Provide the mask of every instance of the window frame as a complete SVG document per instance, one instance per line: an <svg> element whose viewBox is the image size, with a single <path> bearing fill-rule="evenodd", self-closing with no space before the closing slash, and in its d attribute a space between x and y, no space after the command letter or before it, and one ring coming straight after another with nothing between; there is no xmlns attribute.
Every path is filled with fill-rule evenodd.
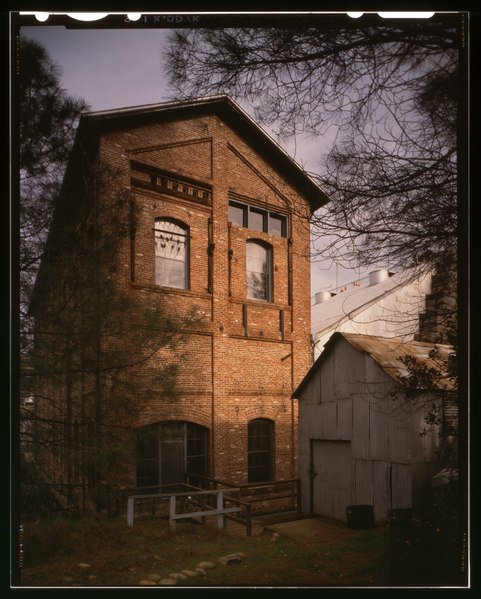
<svg viewBox="0 0 481 599"><path fill-rule="evenodd" d="M262 239L254 238L246 239L246 296L249 300L266 302L271 303L273 302L273 246ZM266 250L267 264L267 273L257 273L267 276L266 296L265 298L250 297L249 293L249 281L248 272L258 272L256 271L248 271L248 247L259 246Z"/></svg>
<svg viewBox="0 0 481 599"><path fill-rule="evenodd" d="M155 218L154 225L154 275L155 285L160 288L167 289L173 289L181 291L186 291L190 290L190 227L184 222L174 218L161 216ZM180 287L162 284L157 283L157 277L158 273L157 268L157 253L156 248L157 232L172 233L166 230L161 229L158 227L159 223L168 223L176 226L184 232L184 233L175 232L174 234L185 239L185 258L183 262L184 266L184 286Z"/></svg>
<svg viewBox="0 0 481 599"><path fill-rule="evenodd" d="M254 231L268 233L268 212L259 208L253 207L249 207L248 212L247 210L248 216L248 228ZM253 216L251 219L251 215L255 215L260 218L262 223L261 228L255 227L253 226L254 218Z"/></svg>
<svg viewBox="0 0 481 599"><path fill-rule="evenodd" d="M282 213L252 205L232 199L229 199L228 206L237 208L243 210L243 226L228 220L232 224L260 232L266 233L272 236L286 238L288 237L288 216ZM254 228L251 225L250 213L261 214L263 219L263 224L262 229ZM281 224L281 235L272 232L270 225L271 217L279 220Z"/></svg>
<svg viewBox="0 0 481 599"><path fill-rule="evenodd" d="M275 422L267 418L255 418L247 422L247 439L248 469L247 467L248 477L248 483L254 483L269 482L275 479L275 474L274 470L275 462L275 458L274 454L275 448ZM268 439L268 445L267 449L251 449L251 445L254 439L263 437ZM254 436L251 431L252 425L261 423L267 428L267 434ZM252 464L252 456L261 455L268 456L267 465L257 465ZM258 476L254 474L264 469L268 477Z"/></svg>
<svg viewBox="0 0 481 599"><path fill-rule="evenodd" d="M156 486L159 482L159 432L158 423L143 426L136 430L136 464L135 481L136 487L151 486ZM149 451L149 456L146 455L146 448L148 444L154 451Z"/></svg>
<svg viewBox="0 0 481 599"><path fill-rule="evenodd" d="M278 237L287 238L288 234L287 233L288 229L287 224L287 220L288 222L287 216L274 212L269 212L267 216L268 222L268 229L269 235ZM281 234L279 236L271 231L271 219L276 219L280 221Z"/></svg>
<svg viewBox="0 0 481 599"><path fill-rule="evenodd" d="M229 209L231 207L236 208L242 211L242 218L243 224L241 225L230 220L230 215L228 215L229 222L236 225L237 226L239 226L247 228L248 220L248 209L247 205L242 203L231 200L230 199L228 205Z"/></svg>
<svg viewBox="0 0 481 599"><path fill-rule="evenodd" d="M182 442L184 446L184 466L186 472L197 473L187 469L194 460L201 465L202 476L207 476L209 471L209 438L210 432L208 428L194 422L181 420L175 421L165 420L145 425L136 429L135 468L135 481L137 487L148 486L157 486L162 484L162 443L166 441L165 432L175 424L182 430ZM145 447L149 442L151 447L150 455L146 457ZM194 441L196 445L196 453L191 452L189 446ZM140 478L149 484L139 485ZM203 452L197 451L200 444Z"/></svg>

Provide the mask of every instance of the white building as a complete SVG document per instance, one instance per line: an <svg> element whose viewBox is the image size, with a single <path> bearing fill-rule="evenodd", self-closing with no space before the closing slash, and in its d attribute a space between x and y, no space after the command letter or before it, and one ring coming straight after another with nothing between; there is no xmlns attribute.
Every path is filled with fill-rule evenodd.
<svg viewBox="0 0 481 599"><path fill-rule="evenodd" d="M420 316L426 310L426 296L431 293L431 274L418 275L413 269L394 274L384 269L371 272L366 282L356 282L339 289L337 295L327 291L316 292L311 310L311 331L314 348L314 360L320 355L325 344L335 331L389 337L396 337L406 341L414 340L419 330Z"/></svg>
<svg viewBox="0 0 481 599"><path fill-rule="evenodd" d="M430 354L435 344L418 342L406 342L400 339L345 333L334 333L325 348L293 395L299 402L299 472L301 480L302 511L330 517L346 521L346 507L352 505L373 505L375 522L384 522L390 509L419 507L429 490L431 478L441 467L441 442L439 427L435 425L425 436L419 435L425 426L424 415L433 401L442 403L452 390L452 381L440 370L441 366ZM399 382L409 373L401 358L413 355L418 363L438 370L441 375L434 390L422 391L415 401L406 402ZM446 356L451 350L450 346L436 345L441 355Z"/></svg>

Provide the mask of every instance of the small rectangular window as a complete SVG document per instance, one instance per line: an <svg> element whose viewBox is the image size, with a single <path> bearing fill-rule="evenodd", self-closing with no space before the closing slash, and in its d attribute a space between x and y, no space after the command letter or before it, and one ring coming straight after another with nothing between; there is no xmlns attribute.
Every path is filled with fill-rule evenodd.
<svg viewBox="0 0 481 599"><path fill-rule="evenodd" d="M280 214L231 200L229 201L228 218L229 222L238 226L245 227L257 231L267 233L273 236L287 237L287 217Z"/></svg>
<svg viewBox="0 0 481 599"><path fill-rule="evenodd" d="M246 215L247 207L242 205L236 204L231 202L229 205L229 211L228 218L230 223L243 227L247 225L246 220Z"/></svg>
<svg viewBox="0 0 481 599"><path fill-rule="evenodd" d="M266 214L264 211L255 209L250 207L249 214L249 222L248 227L253 230L264 232L267 230L266 223Z"/></svg>
<svg viewBox="0 0 481 599"><path fill-rule="evenodd" d="M278 236L285 237L287 236L286 217L273 213L269 213L269 234L273 236Z"/></svg>

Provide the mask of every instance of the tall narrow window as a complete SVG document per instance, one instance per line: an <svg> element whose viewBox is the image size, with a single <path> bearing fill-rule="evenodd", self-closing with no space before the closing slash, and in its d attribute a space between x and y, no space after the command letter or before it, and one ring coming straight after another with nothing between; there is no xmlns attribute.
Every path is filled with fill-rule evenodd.
<svg viewBox="0 0 481 599"><path fill-rule="evenodd" d="M248 422L248 482L260 482L273 480L274 475L273 468L274 424L271 420L263 419L255 419Z"/></svg>
<svg viewBox="0 0 481 599"><path fill-rule="evenodd" d="M272 301L272 247L262 241L254 240L248 240L246 248L246 267L247 297L250 299Z"/></svg>
<svg viewBox="0 0 481 599"><path fill-rule="evenodd" d="M188 258L189 242L188 227L181 222L167 219L156 219L155 224L155 279L156 285L179 289L188 289Z"/></svg>

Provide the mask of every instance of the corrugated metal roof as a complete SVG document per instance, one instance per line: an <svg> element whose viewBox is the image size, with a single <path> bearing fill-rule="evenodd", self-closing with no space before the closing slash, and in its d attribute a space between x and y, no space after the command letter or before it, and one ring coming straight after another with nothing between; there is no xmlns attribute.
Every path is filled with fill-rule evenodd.
<svg viewBox="0 0 481 599"><path fill-rule="evenodd" d="M389 338L376 336L336 332L330 338L326 345L324 350L309 371L293 394L293 397L298 397L302 391L317 372L328 354L332 351L333 347L340 339L344 339L360 352L366 352L392 379L402 382L402 377L407 377L410 373L403 360L409 356L415 359L418 364L434 370L436 374L431 389L454 391L456 386L444 369L446 358L454 351L452 346L432 343L411 341L407 342L397 338ZM430 354L436 348L439 358L434 357Z"/></svg>
<svg viewBox="0 0 481 599"><path fill-rule="evenodd" d="M453 346L414 341L406 342L399 339L346 333L342 336L355 348L368 354L394 379L399 381L411 373L403 362L404 358L411 357L419 364L436 372L434 383L435 388L450 390L454 389L453 382L444 370L446 360L453 351ZM434 349L439 357L431 356Z"/></svg>

